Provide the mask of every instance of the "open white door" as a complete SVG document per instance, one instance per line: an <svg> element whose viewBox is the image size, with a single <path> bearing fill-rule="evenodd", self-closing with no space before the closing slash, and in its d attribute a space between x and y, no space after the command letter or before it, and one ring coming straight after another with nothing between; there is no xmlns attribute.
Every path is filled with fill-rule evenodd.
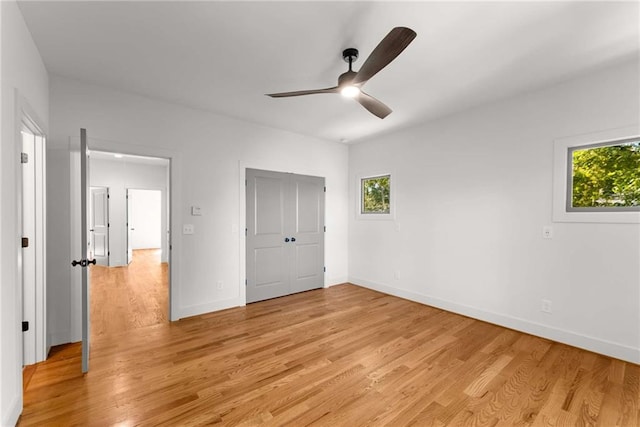
<svg viewBox="0 0 640 427"><path fill-rule="evenodd" d="M80 231L81 255L81 259L72 261L72 266L81 268L81 301L82 311L81 315L82 333L82 373L88 372L89 366L89 349L90 345L89 340L90 333L89 326L89 278L88 269L91 264L95 265L96 260L90 258L90 243L88 235L88 201L90 196L89 177L89 149L87 141L86 129L81 129L80 148L80 216L81 227Z"/></svg>

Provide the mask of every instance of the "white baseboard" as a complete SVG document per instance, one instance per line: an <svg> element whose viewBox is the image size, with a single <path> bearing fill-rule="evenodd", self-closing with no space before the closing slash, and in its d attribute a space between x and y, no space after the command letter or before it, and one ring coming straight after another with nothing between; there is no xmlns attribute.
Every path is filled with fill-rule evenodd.
<svg viewBox="0 0 640 427"><path fill-rule="evenodd" d="M387 294L409 300L498 325L580 348L640 365L640 349L577 333L544 325L524 319L488 311L474 307L461 304L373 282L368 280L351 277L348 281L355 285L361 286Z"/></svg>
<svg viewBox="0 0 640 427"><path fill-rule="evenodd" d="M195 305L187 307L184 307L179 310L179 314L178 318L184 318L208 313L222 310L246 305L245 302L238 297L234 298L203 304Z"/></svg>
<svg viewBox="0 0 640 427"><path fill-rule="evenodd" d="M339 277L337 278L331 278L325 282L324 288L328 288L336 285L343 284L348 282L348 277Z"/></svg>

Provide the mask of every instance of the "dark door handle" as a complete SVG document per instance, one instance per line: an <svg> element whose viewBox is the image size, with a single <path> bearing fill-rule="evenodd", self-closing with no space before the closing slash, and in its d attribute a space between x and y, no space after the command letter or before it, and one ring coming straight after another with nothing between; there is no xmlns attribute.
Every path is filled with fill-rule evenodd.
<svg viewBox="0 0 640 427"><path fill-rule="evenodd" d="M75 267L76 266L86 267L90 264L96 265L96 259L91 260L83 259L81 260L73 260L71 264Z"/></svg>
<svg viewBox="0 0 640 427"><path fill-rule="evenodd" d="M295 242L296 240L295 236L294 238L293 236L291 239L292 242Z"/></svg>
<svg viewBox="0 0 640 427"><path fill-rule="evenodd" d="M287 236L284 240L285 242L289 242L290 240Z"/></svg>

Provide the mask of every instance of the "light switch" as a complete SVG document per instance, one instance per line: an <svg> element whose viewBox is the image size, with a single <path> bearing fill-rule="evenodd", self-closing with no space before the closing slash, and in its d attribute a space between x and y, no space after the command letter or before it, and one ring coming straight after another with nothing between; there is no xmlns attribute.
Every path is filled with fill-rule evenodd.
<svg viewBox="0 0 640 427"><path fill-rule="evenodd" d="M201 208L198 206L192 206L191 209L191 215L194 216L201 216L202 214Z"/></svg>
<svg viewBox="0 0 640 427"><path fill-rule="evenodd" d="M190 224L184 224L183 227L183 234L185 235L189 235L194 234L194 225Z"/></svg>

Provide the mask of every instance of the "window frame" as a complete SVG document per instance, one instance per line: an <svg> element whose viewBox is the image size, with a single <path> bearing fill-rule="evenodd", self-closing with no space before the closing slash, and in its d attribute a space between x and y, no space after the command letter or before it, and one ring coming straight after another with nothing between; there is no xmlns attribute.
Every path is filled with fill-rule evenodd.
<svg viewBox="0 0 640 427"><path fill-rule="evenodd" d="M572 152L581 149L615 145L640 139L640 124L627 127L557 139L554 142L553 206L553 221L558 222L622 223L640 223L640 207L617 207L607 208L597 207L575 208L571 206L573 190L573 175Z"/></svg>
<svg viewBox="0 0 640 427"><path fill-rule="evenodd" d="M370 220L391 220L395 219L395 181L393 171L382 171L366 173L358 173L355 177L355 193L357 196L355 199L356 203L355 210L357 219ZM363 212L363 204L364 196L362 192L363 188L363 181L367 179L384 177L389 176L389 213L377 212Z"/></svg>

